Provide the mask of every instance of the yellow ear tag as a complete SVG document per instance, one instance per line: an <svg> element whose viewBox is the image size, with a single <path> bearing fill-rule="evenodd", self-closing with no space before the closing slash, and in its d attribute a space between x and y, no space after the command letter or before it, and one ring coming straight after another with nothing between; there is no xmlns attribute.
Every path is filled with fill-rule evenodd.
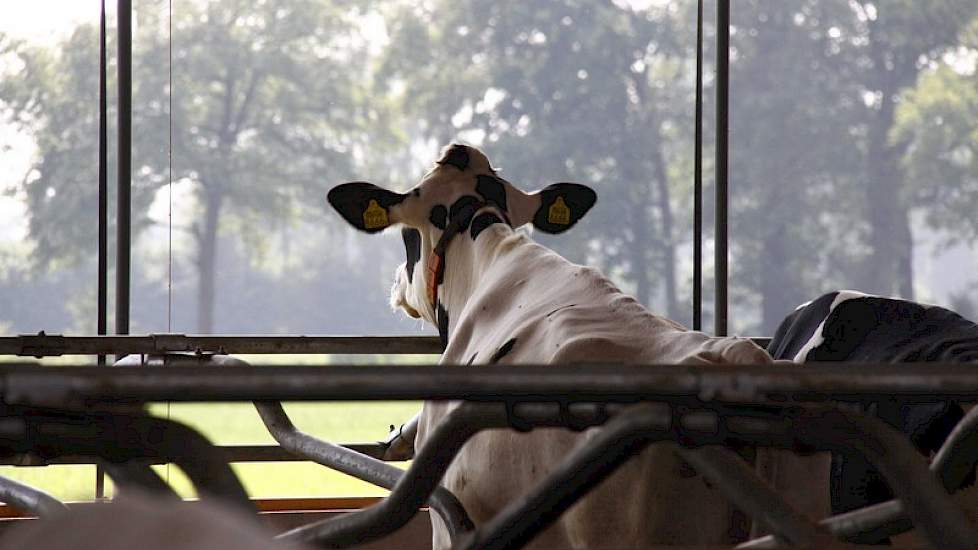
<svg viewBox="0 0 978 550"><path fill-rule="evenodd" d="M548 222L552 224L561 225L570 225L571 211L564 201L563 197L558 196L554 204L549 207L548 214Z"/></svg>
<svg viewBox="0 0 978 550"><path fill-rule="evenodd" d="M389 222L387 210L380 206L375 200L371 199L363 214L364 227L367 229L374 229L390 226Z"/></svg>

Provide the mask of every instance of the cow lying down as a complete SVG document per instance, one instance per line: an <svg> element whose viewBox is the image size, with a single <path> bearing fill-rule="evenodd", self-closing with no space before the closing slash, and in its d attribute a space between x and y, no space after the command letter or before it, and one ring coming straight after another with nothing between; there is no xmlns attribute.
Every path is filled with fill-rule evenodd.
<svg viewBox="0 0 978 550"><path fill-rule="evenodd" d="M516 229L528 223L546 233L560 233L572 227L596 203L595 192L581 184L557 183L528 194L498 176L483 153L474 148L456 144L446 148L434 167L413 190L400 194L360 181L332 188L327 199L343 218L359 230L373 233L400 224L408 260L397 269L391 304L436 326L446 347L441 361L446 364L562 364L581 362L652 364L758 364L772 361L766 352L744 338L711 338L649 312L632 297L624 294L597 270L573 264ZM723 497L668 450L652 446L633 459L571 509L532 543L534 548L644 548L654 544L710 544L735 542L735 513ZM522 433L505 430L485 432L467 443L446 474L444 485L458 497L478 526L537 483L574 448L593 434L553 429ZM430 401L423 406L416 443L418 447L456 404ZM448 547L448 537L438 518L432 514L435 548ZM827 491L823 505L801 506L819 515L827 511Z"/></svg>
<svg viewBox="0 0 978 550"><path fill-rule="evenodd" d="M817 368L817 363L832 362L892 363L978 363L978 325L945 308L845 290L827 293L799 307L782 321L767 350L776 359L786 359L809 364L809 368ZM919 451L926 456L935 455L964 413L960 404L952 402L927 402L896 398L870 404L867 411L908 435ZM860 455L836 453L832 458L831 483L831 504L834 515L892 499L892 491L879 472ZM958 500L968 508L972 517L978 517L978 491L974 487L974 473L966 481ZM859 542L883 542L867 538Z"/></svg>

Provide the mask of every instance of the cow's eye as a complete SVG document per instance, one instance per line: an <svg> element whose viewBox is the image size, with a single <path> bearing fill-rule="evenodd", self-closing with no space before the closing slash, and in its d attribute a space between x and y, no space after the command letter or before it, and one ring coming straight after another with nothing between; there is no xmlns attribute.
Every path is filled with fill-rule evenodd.
<svg viewBox="0 0 978 550"><path fill-rule="evenodd" d="M409 228L402 228L402 237L404 242L406 253L406 269L409 282L413 281L414 268L420 259L421 251L421 234L417 229Z"/></svg>

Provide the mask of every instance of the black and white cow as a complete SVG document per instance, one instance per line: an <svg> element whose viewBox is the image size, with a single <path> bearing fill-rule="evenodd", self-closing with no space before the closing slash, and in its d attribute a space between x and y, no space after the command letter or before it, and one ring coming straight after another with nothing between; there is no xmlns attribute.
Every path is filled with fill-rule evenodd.
<svg viewBox="0 0 978 550"><path fill-rule="evenodd" d="M787 359L802 363L835 362L892 363L909 362L978 362L978 325L947 309L898 299L868 295L852 291L836 291L824 295L798 308L782 322L767 349L774 359ZM952 402L924 403L895 398L884 402L872 403L870 412L910 436L915 446L925 455L935 453L963 414L962 406ZM861 457L837 454L832 457L831 496L833 514L845 512L892 498L892 492L879 473Z"/></svg>
<svg viewBox="0 0 978 550"><path fill-rule="evenodd" d="M396 193L365 182L346 183L329 191L328 201L353 227L373 233L400 224L408 261L397 269L391 304L436 326L446 346L441 363L496 365L613 362L640 364L758 364L772 361L764 351L745 338L711 338L653 314L594 269L572 264L516 229L528 223L547 233L560 233L572 227L596 202L595 192L580 184L558 183L528 194L498 176L483 153L471 147L456 145L446 148L434 168L410 192ZM535 548L645 548L658 543L713 544L733 542L735 513L722 496L687 467L668 449L653 446L618 470L533 542ZM553 429L522 433L505 430L486 431L467 443L447 473L443 483L459 498L477 525L485 522L549 473L572 449L595 434ZM458 404L430 401L423 406L416 443L419 449L435 426ZM432 514L435 548L448 546L446 531L436 516Z"/></svg>

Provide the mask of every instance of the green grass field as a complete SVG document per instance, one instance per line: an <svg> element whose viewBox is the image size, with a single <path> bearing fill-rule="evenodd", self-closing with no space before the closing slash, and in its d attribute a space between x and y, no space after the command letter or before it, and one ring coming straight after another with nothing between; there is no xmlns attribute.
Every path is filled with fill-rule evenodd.
<svg viewBox="0 0 978 550"><path fill-rule="evenodd" d="M286 403L285 409L300 430L334 443L373 442L384 438L391 424L399 425L415 414L422 405L417 402L333 402L329 403ZM383 495L387 491L311 463L289 462L285 463L251 463L233 465L251 497L336 496L362 496ZM213 404L175 403L150 405L150 410L154 415L179 421L198 429L216 444L275 444L250 403L219 403ZM65 501L90 500L95 496L95 466L50 466L46 467L0 467L0 474L42 489ZM194 496L191 485L176 466L158 466L158 470L183 496ZM395 362L432 363L437 361L437 356L359 356L356 362L377 364ZM255 363L324 363L323 357L303 356L241 356ZM332 363L349 363L351 358L333 357Z"/></svg>

